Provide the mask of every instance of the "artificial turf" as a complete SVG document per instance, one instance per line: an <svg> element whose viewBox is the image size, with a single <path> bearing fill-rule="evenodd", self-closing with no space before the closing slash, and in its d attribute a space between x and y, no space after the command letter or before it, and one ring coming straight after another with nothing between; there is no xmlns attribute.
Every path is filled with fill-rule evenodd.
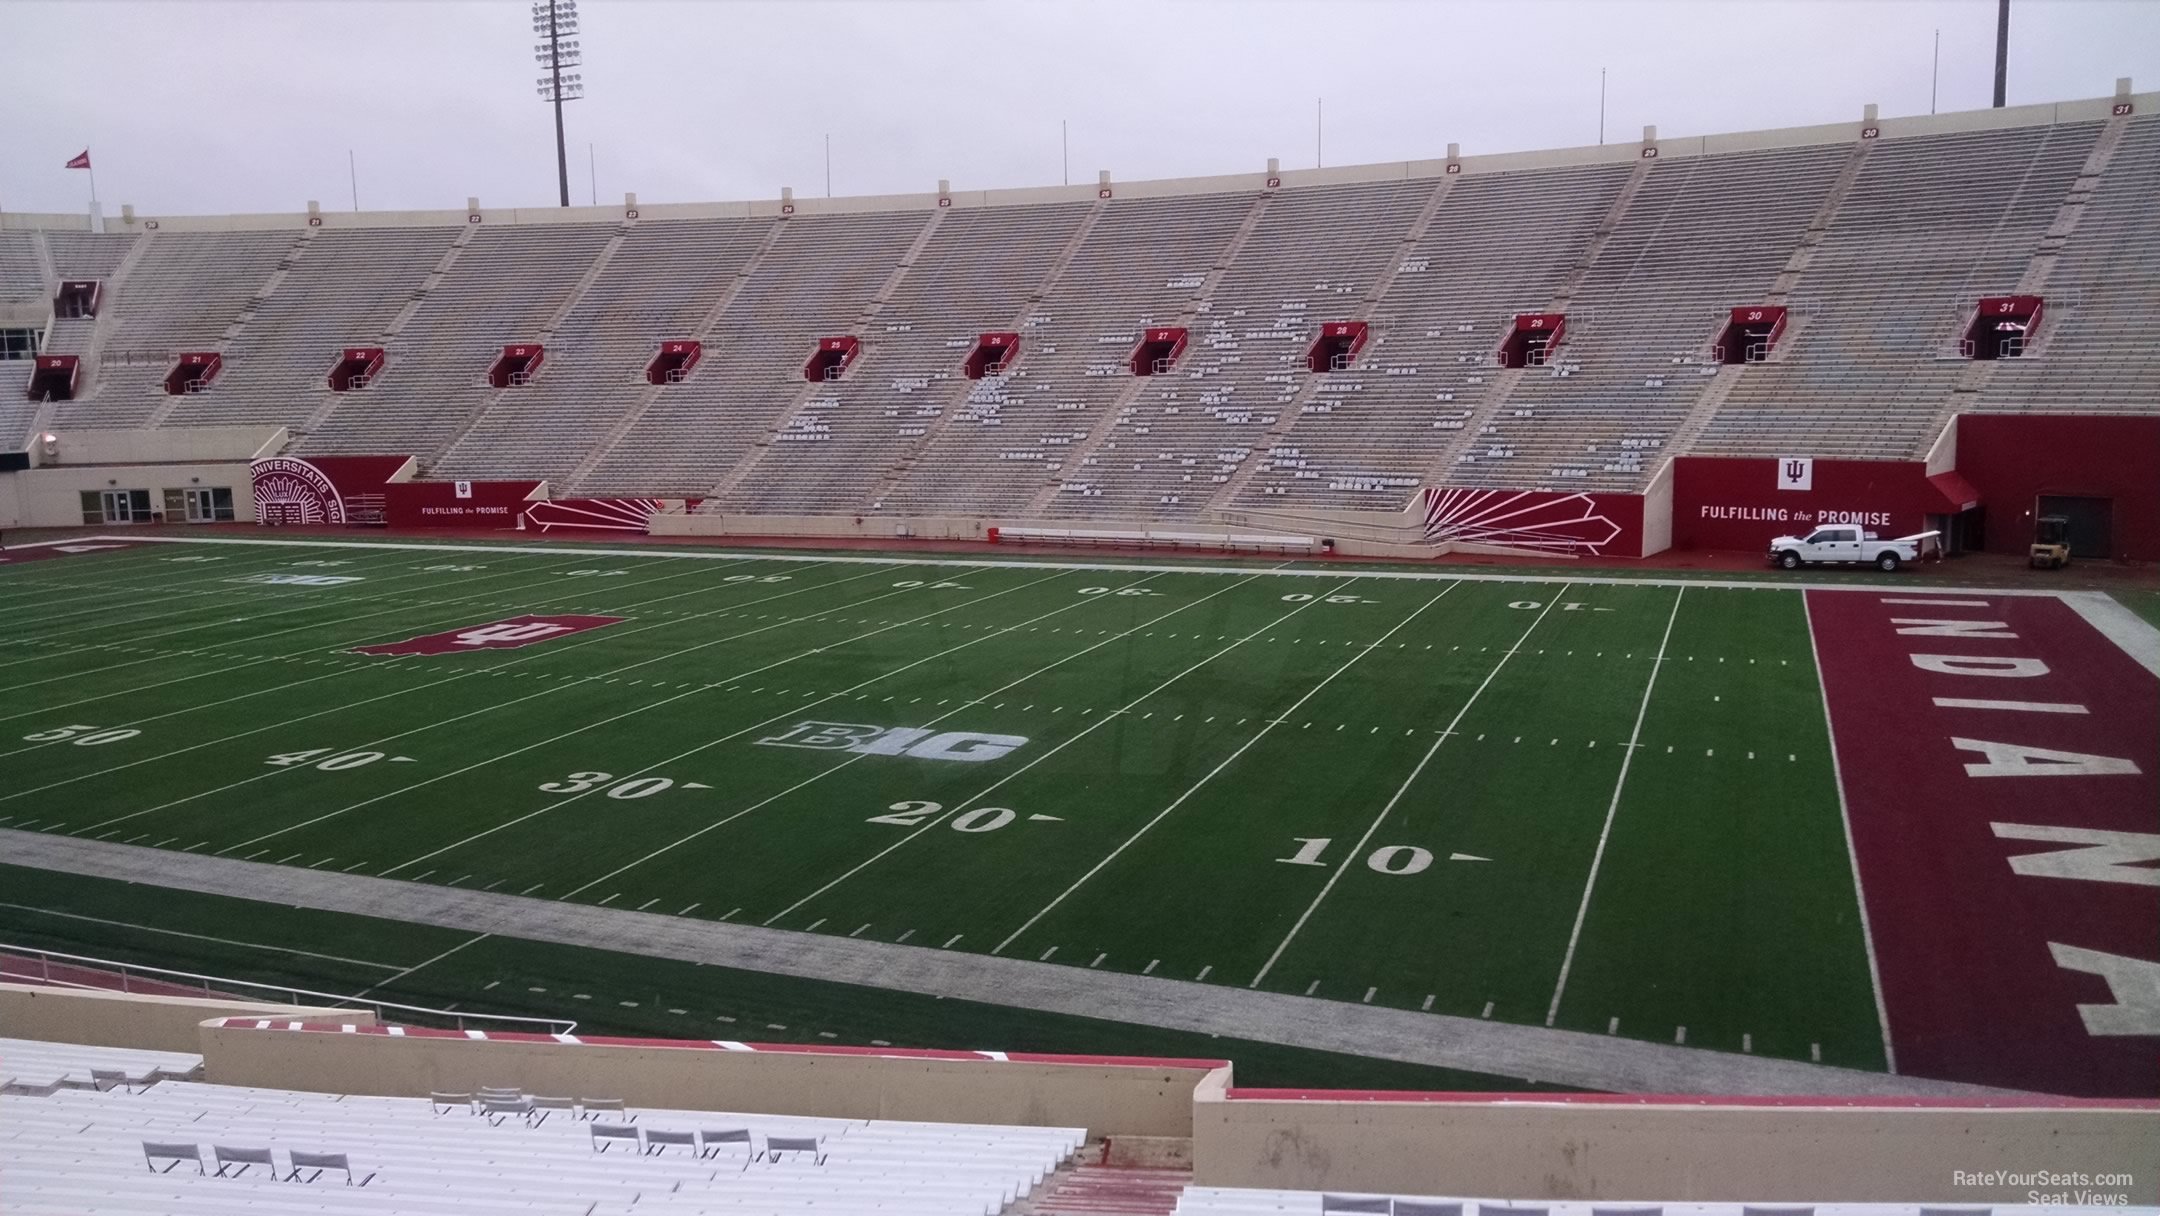
<svg viewBox="0 0 2160 1216"><path fill-rule="evenodd" d="M743 558L698 553L158 544L18 566L0 575L1 827L1034 960L1879 1069L1883 1048L1801 596L1798 591L1313 569L1088 569L1086 563ZM948 1027L952 1003L884 995L885 1014L817 1014L817 1031L937 1045L995 1032L1029 1038L1036 1018L987 1007ZM350 650L530 614L616 615L620 621L518 649L395 657ZM962 743L988 760L835 751L817 722L1015 737ZM659 1034L638 1010L690 1007L648 979L688 965L581 961L622 1024ZM499 981L495 1007L555 1010L560 984ZM557 968L491 942L459 968ZM207 935L249 940L254 916L203 910ZM377 994L447 997L424 968ZM393 959L429 957L423 930L407 928ZM290 927L296 942L337 939L314 917ZM357 581L310 586L234 580L296 575ZM770 995L759 1008L825 999Z"/></svg>

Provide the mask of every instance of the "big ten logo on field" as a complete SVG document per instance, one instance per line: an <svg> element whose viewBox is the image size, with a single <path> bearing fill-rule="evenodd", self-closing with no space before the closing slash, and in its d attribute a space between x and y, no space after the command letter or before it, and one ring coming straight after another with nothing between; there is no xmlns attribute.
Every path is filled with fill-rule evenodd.
<svg viewBox="0 0 2160 1216"><path fill-rule="evenodd" d="M413 637L397 642L354 648L353 653L377 655L431 655L461 653L476 650L518 648L613 624L626 618L611 616L573 615L525 615L449 631Z"/></svg>
<svg viewBox="0 0 2160 1216"><path fill-rule="evenodd" d="M290 573L262 573L237 577L225 580L230 583L299 586L333 586L362 581L362 576L348 576Z"/></svg>
<svg viewBox="0 0 2160 1216"><path fill-rule="evenodd" d="M778 735L757 739L757 745L789 747L845 752L862 755L904 756L939 761L982 762L1001 758L1029 742L1026 736L958 731L938 732L928 728L887 728L875 725L812 721L802 721Z"/></svg>

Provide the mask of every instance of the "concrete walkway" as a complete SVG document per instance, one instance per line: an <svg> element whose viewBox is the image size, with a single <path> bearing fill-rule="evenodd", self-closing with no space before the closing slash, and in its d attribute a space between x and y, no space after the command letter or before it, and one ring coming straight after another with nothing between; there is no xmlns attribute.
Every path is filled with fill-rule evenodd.
<svg viewBox="0 0 2160 1216"><path fill-rule="evenodd" d="M1184 981L653 914L8 830L0 830L0 861L29 867L536 941L571 945L1372 1057L1607 1091L1666 1094L2002 1097L2007 1091L1575 1032L1376 1007Z"/></svg>

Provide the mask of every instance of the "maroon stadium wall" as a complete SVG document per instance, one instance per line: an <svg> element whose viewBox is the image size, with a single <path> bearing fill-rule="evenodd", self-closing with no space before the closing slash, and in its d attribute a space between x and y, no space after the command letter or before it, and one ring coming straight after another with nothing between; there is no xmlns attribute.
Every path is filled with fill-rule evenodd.
<svg viewBox="0 0 2160 1216"><path fill-rule="evenodd" d="M394 483L385 487L387 523L394 528L449 527L484 527L515 528L528 500L546 483L544 481L458 481Z"/></svg>
<svg viewBox="0 0 2160 1216"><path fill-rule="evenodd" d="M2032 538L2032 521L2042 495L2110 499L2112 549L2116 559L2160 561L2160 416L1964 415L1958 420L1957 468L1983 496L1987 517L1984 548L1993 553L2024 553Z"/></svg>
<svg viewBox="0 0 2160 1216"><path fill-rule="evenodd" d="M1780 459L1681 457L1674 462L1673 544L1680 549L1761 550L1776 536L1808 531L1818 524L1854 523L1887 537L1913 533L1929 528L1928 516L1956 512L1964 502L1955 502L1928 477L1924 463L1917 461L1812 460L1808 489L1784 489Z"/></svg>

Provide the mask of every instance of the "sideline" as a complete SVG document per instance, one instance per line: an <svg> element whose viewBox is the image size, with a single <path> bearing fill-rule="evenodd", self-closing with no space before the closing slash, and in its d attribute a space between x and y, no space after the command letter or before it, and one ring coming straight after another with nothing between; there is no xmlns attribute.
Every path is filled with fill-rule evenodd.
<svg viewBox="0 0 2160 1216"><path fill-rule="evenodd" d="M553 901L0 829L0 853L17 865L508 937L735 968L1416 1063L1623 1093L1788 1095L1817 1097L1920 1096L1975 1098L2012 1096L2013 1091L1552 1029L1014 959Z"/></svg>
<svg viewBox="0 0 2160 1216"><path fill-rule="evenodd" d="M1157 562L1099 562L968 558L953 554L918 557L788 553L710 549L673 549L650 545L631 548L579 548L573 551L583 555L634 558L670 557L715 560L985 568L1023 568L1130 573L1172 572L1223 575L1263 574L1278 577L1445 581L1533 584L1637 585L1731 589L1868 591L1897 588L1896 584L1656 577L1581 576L1549 572L1519 575L1485 574L1443 570L1379 570L1360 568L1303 568L1187 565L1168 560ZM96 536L84 540L127 540L143 544L190 544L267 546L554 555L566 553L566 546L325 540L295 540L152 536L128 537ZM1975 596L2066 597L2078 593L2046 589L1928 585L1899 590L1902 594Z"/></svg>

